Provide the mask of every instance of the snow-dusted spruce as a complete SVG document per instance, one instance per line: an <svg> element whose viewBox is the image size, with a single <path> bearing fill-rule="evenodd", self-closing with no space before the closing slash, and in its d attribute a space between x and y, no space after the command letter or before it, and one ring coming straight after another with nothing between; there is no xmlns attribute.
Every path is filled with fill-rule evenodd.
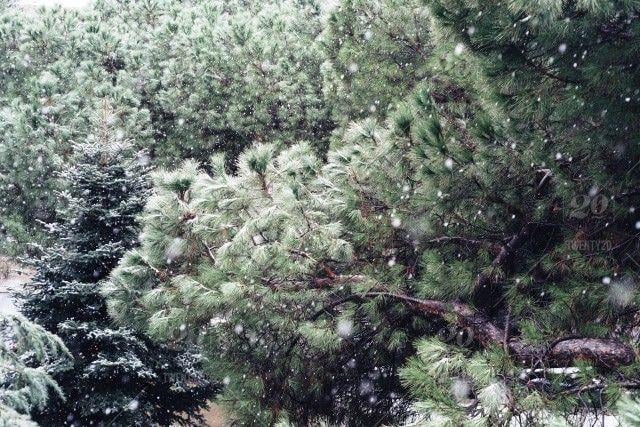
<svg viewBox="0 0 640 427"><path fill-rule="evenodd" d="M59 338L51 334L39 326L30 322L20 315L8 315L0 314L0 426L4 427L21 426L37 426L29 417L29 412L35 408L43 409L47 403L52 392L61 398L64 398L61 390L51 376L53 372L69 368L72 357Z"/></svg>
<svg viewBox="0 0 640 427"><path fill-rule="evenodd" d="M94 133L85 142L75 145L73 166L67 169L62 176L69 189L59 194L64 206L58 216L63 221L48 225L58 242L45 250L43 256L35 262L36 274L22 296L22 312L49 331L58 334L75 359L73 369L57 373L53 376L66 396L66 400L52 399L46 407L41 407L32 414L34 419L47 425L96 425L105 424L135 426L182 424L197 424L200 420L199 410L205 405L212 387L198 373L195 358L171 348L156 345L143 335L126 328L113 327L104 299L99 292L100 282L106 278L124 252L137 243L136 216L141 210L148 192L145 167L128 144L115 138L114 118L118 113L105 102L100 111Z"/></svg>
<svg viewBox="0 0 640 427"><path fill-rule="evenodd" d="M453 2L429 2L434 45L433 70L437 75L423 82L383 127L370 119L350 127L322 164L306 143L281 151L269 145L255 146L240 156L237 175L226 175L221 156L212 157L209 174L199 173L194 163L156 175L156 192L145 209L142 246L125 256L106 289L111 313L121 322L169 339L179 330L192 331L204 348L212 374L227 384L220 401L231 405L233 414L244 422L262 424L285 418L303 425L319 419L354 423L391 422L404 418L409 402L418 400L428 422L507 424L512 420L540 423L551 414L560 418L611 411L622 389L638 389L638 365L633 344L637 336L636 245L638 234L638 138L638 76L625 61L637 55L638 12L632 5L595 2L554 9L528 3L469 5ZM445 325L463 336L445 343L431 338ZM577 376L546 374L548 368L579 367Z"/></svg>

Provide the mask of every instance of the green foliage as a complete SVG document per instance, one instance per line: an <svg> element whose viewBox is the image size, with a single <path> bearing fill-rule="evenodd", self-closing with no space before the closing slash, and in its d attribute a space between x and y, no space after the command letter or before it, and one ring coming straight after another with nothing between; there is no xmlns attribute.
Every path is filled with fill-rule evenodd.
<svg viewBox="0 0 640 427"><path fill-rule="evenodd" d="M182 324L203 332L197 338L209 360L207 366L214 378L225 379L226 386L220 401L230 405L234 416L247 423L266 423L281 416L269 410L276 408L286 412L292 421L327 419L335 421L356 417L364 423L381 418L392 419L403 411L404 405L397 400L398 380L392 361L409 350L404 341L396 338L393 349L385 348L383 342L392 335L375 333L378 324L394 321L407 322L405 313L395 309L384 315L374 306L364 306L350 314L344 312L335 320L314 314L331 301L314 290L313 278L323 267L328 271L337 266L347 266L354 259L353 246L342 238L343 228L326 209L339 203L317 178L322 166L309 145L300 144L278 154L272 146L260 145L240 155L237 175L231 176L221 171L215 175L196 174L190 163L176 172L156 174L156 189L143 216L143 245L125 257L105 291L109 295L111 313L121 321L129 321L163 339L173 340ZM176 192L176 182L185 182L189 173L192 184L188 191ZM356 285L363 288L375 285L375 280L367 279ZM370 348L361 353L357 348ZM354 270L343 274L359 274Z"/></svg>
<svg viewBox="0 0 640 427"><path fill-rule="evenodd" d="M427 66L431 48L428 26L424 24L428 18L427 9L421 0L402 1L390 0L378 1L342 0L328 13L321 40L326 60L322 69L324 81L323 89L336 121L344 125L352 120L373 116L383 117L423 79L427 76Z"/></svg>
<svg viewBox="0 0 640 427"><path fill-rule="evenodd" d="M192 5L176 2L154 3L149 10L131 4L123 17L127 26L132 19L139 22L150 31L151 44L142 51L137 78L153 119L156 142L152 147L154 155L164 164L176 157L192 157L204 160L215 150L229 152L231 166L240 151L256 142L275 143L285 147L299 140L309 140L320 154L325 152L328 133L334 127L322 94L322 82L318 78L322 57L315 40L320 30L319 8L314 1L278 0L267 3L236 1L196 2ZM141 13L154 13L154 19L143 23Z"/></svg>
<svg viewBox="0 0 640 427"><path fill-rule="evenodd" d="M640 138L639 6L634 1L377 1L343 0L325 12L318 2L304 0L186 2L102 0L82 13L49 9L32 22L3 8L0 18L0 102L0 221L11 245L31 238L36 221L47 222L57 242L45 250L24 305L25 313L61 336L76 358L74 373L54 376L73 398L41 411L62 423L70 412L82 422L109 422L113 410L127 407L138 391L151 389L144 407L118 418L129 424L169 423L200 408L208 387L198 376L176 393L159 372L182 373L171 346L197 345L209 376L225 385L219 397L239 424L393 424L415 419L427 425L576 425L616 411L625 422L634 423L636 395L617 401L626 389L637 389L638 222ZM114 127L115 140L134 139L135 148L149 151L138 160L167 167L154 173L154 189L148 201L141 169L121 143L99 144ZM97 131L90 123L103 98L116 106ZM139 247L134 217L146 201ZM75 375L85 381L72 389L68 386ZM122 327L109 325L108 310Z"/></svg>
<svg viewBox="0 0 640 427"><path fill-rule="evenodd" d="M73 142L85 139L91 131L91 117L103 98L110 98L112 104L116 105L113 121L120 139L134 139L139 147L147 145L150 136L148 112L141 108L140 101L132 92L130 80L123 76L122 80L115 80L109 69L108 61L118 43L117 38L124 35L113 34L107 24L98 25L99 17L57 8L47 8L33 14L18 13L13 9L3 12L0 18L0 33L2 37L0 68L3 77L0 82L0 175L0 220L6 229L18 218L22 224L22 229L39 240L43 233L40 221L49 222L54 221L57 202L55 194L63 188L57 172L64 170L67 163L72 161ZM8 229L9 237L19 242L21 237Z"/></svg>
<svg viewBox="0 0 640 427"><path fill-rule="evenodd" d="M119 425L180 424L201 422L198 412L205 404L212 387L198 372L197 357L180 349L157 345L143 335L126 328L113 327L106 310L106 302L99 292L100 283L110 272L124 252L136 244L138 231L135 218L142 208L148 189L145 175L146 167L137 159L126 141L116 141L110 118L114 112L106 103L96 123L96 132L74 147L74 166L63 173L61 178L69 184L66 191L59 193L63 205L59 213L64 222L50 224L49 228L58 242L47 248L40 259L35 262L36 274L22 296L22 313L59 336L76 359L72 369L53 376L67 397L65 401L58 399L35 411L33 416L38 422L59 424L68 423L90 424L115 423Z"/></svg>
<svg viewBox="0 0 640 427"><path fill-rule="evenodd" d="M227 166L233 170L237 154L255 142L267 142L287 146L299 140L309 140L320 155L326 151L328 135L334 125L322 94L322 82L318 77L323 57L315 40L320 31L319 8L314 2L283 0L267 4L223 1L186 3L177 1L97 1L94 6L78 11L49 7L31 15L7 9L0 11L0 104L0 225L15 243L22 242L21 236L14 233L13 223L18 219L23 230L37 240L43 233L40 221L53 222L57 206L55 193L65 186L57 178L57 172L74 162L72 141L83 141L91 132L91 117L102 99L109 99L115 111L112 119L119 139L130 139L137 149L145 149L149 163L174 165L176 159L192 158L207 159L214 150L229 153Z"/></svg>
<svg viewBox="0 0 640 427"><path fill-rule="evenodd" d="M28 415L31 410L44 408L49 400L51 392L64 399L62 391L52 377L52 373L67 369L73 358L59 338L19 315L1 315L0 322L0 426L7 426L16 425L27 426L36 425Z"/></svg>
<svg viewBox="0 0 640 427"><path fill-rule="evenodd" d="M618 402L617 409L619 412L620 425L626 427L634 427L640 425L640 407L638 401L628 397L623 398Z"/></svg>
<svg viewBox="0 0 640 427"><path fill-rule="evenodd" d="M615 11L577 4L548 11L531 4L428 2L429 33L436 41L427 67L430 73L382 125L372 118L349 125L321 164L306 143L282 150L266 145L253 147L240 155L236 175L225 174L216 156L210 173L194 171L194 165L157 175L156 192L143 215L145 230L141 248L126 255L105 290L113 317L170 341L181 324L204 333L201 343L213 376L228 378L221 400L230 404L233 412L244 423L274 422L279 419L302 423L327 419L358 424L382 415L388 423L403 419L411 402L428 423L508 425L515 418L534 425L548 416L561 423L612 410L619 382L634 382L637 363L625 368L601 365L585 338L612 338L633 343L635 291L637 173L637 95L630 92L639 74L614 58L630 58L636 53L635 32L638 13L631 5L620 4ZM569 336L579 336L580 356L555 361L550 355ZM433 336L445 323L470 340L418 341L419 336ZM186 174L190 187L176 192L172 181ZM464 400L451 391L462 381ZM592 70L610 70L608 81ZM536 348L538 359L523 356ZM401 384L396 373L403 364Z"/></svg>

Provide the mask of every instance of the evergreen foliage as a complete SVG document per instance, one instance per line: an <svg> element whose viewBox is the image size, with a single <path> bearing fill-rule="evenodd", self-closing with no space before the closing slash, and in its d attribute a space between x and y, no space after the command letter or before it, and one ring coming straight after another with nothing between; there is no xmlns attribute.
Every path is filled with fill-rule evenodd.
<svg viewBox="0 0 640 427"><path fill-rule="evenodd" d="M4 245L4 252L18 252L39 235L38 221L55 221L56 203L54 192L62 189L56 177L72 160L73 142L87 137L95 100L110 98L118 111L118 133L149 153L150 160L158 164L175 164L175 159L194 158L206 160L213 149L228 152L232 161L243 148L257 141L289 145L299 140L309 140L320 154L326 152L329 132L335 127L321 89L320 71L323 56L316 39L321 31L319 6L314 1L282 0L267 3L238 1L199 1L188 4L180 1L98 1L91 8L79 11L53 7L31 14L18 13L12 8L0 9L0 168L0 229L12 245Z"/></svg>
<svg viewBox="0 0 640 427"><path fill-rule="evenodd" d="M149 339L126 328L114 328L106 310L105 300L99 293L100 282L106 278L122 254L137 243L136 216L141 209L148 191L144 164L132 156L133 152L126 141L117 141L114 136L112 116L117 113L105 103L94 133L85 142L74 147L74 165L63 173L62 179L69 184L67 190L57 195L64 201L64 209L58 216L65 221L47 225L58 242L43 251L43 256L35 263L36 275L23 293L22 310L24 314L61 338L75 359L73 369L58 373L53 377L68 398L54 400L33 415L35 420L52 425L88 425L92 424L135 425L196 423L200 421L198 410L205 406L211 387L197 372L197 359L194 355L152 343Z"/></svg>
<svg viewBox="0 0 640 427"><path fill-rule="evenodd" d="M378 335L366 319L360 332L342 345L331 321L325 318L310 319L324 304L321 296L306 285L307 277L318 269L318 260L331 259L341 263L352 259L352 246L341 237L342 226L330 218L322 208L339 202L332 194L316 192L316 173L323 167L309 145L301 144L277 156L273 146L260 145L244 153L239 159L237 176L226 175L222 156L215 157L210 164L215 176L197 175L196 164L189 162L177 171L156 174L156 190L142 219L145 224L143 246L124 259L109 290L112 312L119 318L136 324L158 338L172 338L183 324L190 329L204 331L197 338L210 360L208 366L214 378L222 378L227 385L220 401L232 403L232 413L246 423L262 425L274 421L274 415L286 410L294 420L304 423L323 416L336 423L354 416L366 424L381 419L390 419L404 408L393 399L393 390L399 388L394 363L406 350L402 337L398 337L397 348L385 349L379 342L389 337L384 334ZM386 390L376 402L367 403L376 390ZM403 312L393 315L403 322ZM345 314L344 323L350 324L350 317ZM329 283L331 279L319 279L319 283ZM361 354L362 347L372 350ZM360 383L371 376L364 387Z"/></svg>
<svg viewBox="0 0 640 427"><path fill-rule="evenodd" d="M156 191L144 213L145 232L141 247L125 256L106 289L111 313L120 321L169 340L180 325L206 333L200 339L214 377L226 377L223 397L243 423L267 423L285 419L300 424L326 419L366 425L377 417L391 423L412 414L436 425L473 423L477 425L540 424L549 418L572 423L612 411L622 389L637 389L638 367L635 354L637 237L638 92L637 51L638 7L632 3L577 2L554 8L554 3L444 2L427 2L435 49L429 65L431 73L383 125L370 118L350 126L322 163L304 143L283 151L267 145L255 146L240 156L236 175L226 175L221 157L215 155L204 174L191 162L176 171L156 174ZM432 339L440 329L445 342ZM408 402L420 402L407 412Z"/></svg>
<svg viewBox="0 0 640 427"><path fill-rule="evenodd" d="M618 409L620 413L620 417L621 425L625 426L634 427L640 425L640 405L638 401L634 399L627 397L622 397L618 403Z"/></svg>
<svg viewBox="0 0 640 427"><path fill-rule="evenodd" d="M22 310L38 327L17 316L0 322L0 424L39 422L58 425L143 425L196 424L216 381L222 384L217 401L239 425L586 425L615 417L624 425L638 425L640 380L639 341L640 199L640 7L635 0L464 1L460 0L289 0L255 1L99 0L80 12L51 7L29 16L14 11L10 0L0 2L0 251L20 251L46 225L35 276L22 296ZM154 183L151 192L145 174L155 164Z"/></svg>
<svg viewBox="0 0 640 427"><path fill-rule="evenodd" d="M322 81L318 77L323 57L315 40L320 31L319 9L315 1L279 0L266 2L229 1L199 2L189 5L180 2L154 3L150 8L132 4L127 8L132 15L125 15L126 22L142 22L151 34L142 52L136 78L145 103L151 112L156 142L152 148L153 154L166 163L176 158L195 158L206 160L213 150L229 152L231 162L246 147L257 141L289 145L299 140L309 140L320 154L326 152L326 139L333 126L322 92Z"/></svg>
<svg viewBox="0 0 640 427"><path fill-rule="evenodd" d="M0 60L0 157L0 226L7 239L16 241L14 252L24 249L25 241L31 241L43 235L39 221L50 222L54 220L57 201L54 194L62 189L57 173L72 161L73 141L84 140L90 132L92 115L99 107L100 98L110 97L117 106L118 114L113 125L120 139L133 138L138 146L144 146L150 136L148 112L140 108L140 101L133 93L126 74L119 81L115 78L109 64L123 34L112 33L108 23L101 23L98 16L86 16L74 11L52 8L33 15L25 15L12 9L0 12L0 50L3 54Z"/></svg>
<svg viewBox="0 0 640 427"><path fill-rule="evenodd" d="M429 33L427 8L422 0L399 1L389 0L372 2L363 0L342 0L326 19L321 40L325 58L322 69L324 82L323 87L328 104L332 110L334 120L344 126L353 120L369 117L385 117L428 73L428 61L432 49Z"/></svg>
<svg viewBox="0 0 640 427"><path fill-rule="evenodd" d="M52 378L52 373L66 368L72 358L60 339L49 333L41 327L30 322L20 315L2 315L0 317L0 426L7 427L19 425L24 426L37 425L29 418L29 412L35 408L43 409L48 401L52 391L60 397L64 398L61 390Z"/></svg>

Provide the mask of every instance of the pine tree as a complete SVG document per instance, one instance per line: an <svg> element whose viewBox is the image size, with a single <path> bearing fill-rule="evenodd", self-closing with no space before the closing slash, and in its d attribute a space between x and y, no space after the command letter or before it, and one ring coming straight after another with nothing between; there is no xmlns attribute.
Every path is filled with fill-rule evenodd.
<svg viewBox="0 0 640 427"><path fill-rule="evenodd" d="M59 14L51 13L41 21L36 20L32 25L26 25L20 14L11 7L0 11L0 49L2 53L0 61L0 101L2 105L0 113L0 230L9 243L22 247L34 237L37 220L51 220L54 202L52 191L56 186L56 181L52 176L60 159L59 152L54 149L58 115L55 108L50 108L49 100L55 97L64 83L49 71L44 71L60 56L64 56L61 39L52 29L61 23ZM3 243L3 250L13 249Z"/></svg>
<svg viewBox="0 0 640 427"><path fill-rule="evenodd" d="M0 230L11 245L2 243L0 250L20 253L30 241L39 240L43 235L39 222L55 220L56 203L55 192L61 189L57 172L65 168L67 162L71 161L72 141L84 140L91 128L90 120L95 101L108 96L118 107L118 133L122 139L135 137L137 148L147 145L151 136L149 115L133 91L134 79L126 73L118 71L119 57L124 56L118 48L126 33L116 32L95 13L70 11L58 7L44 9L29 14L10 8L0 12L0 75L0 167Z"/></svg>
<svg viewBox="0 0 640 427"><path fill-rule="evenodd" d="M322 95L322 82L318 78L323 57L316 39L320 32L319 7L315 1L281 0L262 2L232 1L199 1L189 5L182 2L148 2L126 5L123 19L128 27L132 21L149 30L140 34L146 39L133 47L140 55L136 78L152 117L156 142L150 149L160 163L169 164L175 158L196 158L205 161L214 149L229 153L230 165L242 150L257 141L289 145L299 140L309 140L321 154L326 151L328 134L334 127Z"/></svg>
<svg viewBox="0 0 640 427"><path fill-rule="evenodd" d="M48 225L57 240L35 264L36 274L23 295L22 310L28 317L60 337L76 360L73 369L55 374L54 378L67 397L66 401L54 400L33 415L35 420L48 424L65 425L134 425L199 423L198 411L205 406L212 387L198 375L196 355L152 343L149 339L126 328L114 328L106 310L105 300L99 293L100 282L106 278L123 253L137 243L136 216L141 209L148 192L144 163L135 157L127 141L117 141L112 126L117 112L104 103L95 133L84 142L76 145L73 166L64 171L62 178L69 187L58 195L64 203L64 210L58 214L63 221Z"/></svg>
<svg viewBox="0 0 640 427"><path fill-rule="evenodd" d="M111 313L121 322L169 340L181 326L206 333L200 338L212 375L227 384L221 398L242 422L258 424L286 420L303 425L320 420L368 425L378 418L390 423L411 416L428 425L541 425L548 421L571 423L617 411L615 402L623 391L638 389L637 335L638 191L638 74L637 70L639 10L629 2L516 3L436 1L428 3L433 46L431 73L383 125L370 119L350 126L328 154L324 166L305 143L283 151L271 146L255 146L241 155L235 176L226 174L221 156L214 156L204 173L193 163L156 176L156 191L145 211L142 247L126 255L106 289Z"/></svg>
<svg viewBox="0 0 640 427"><path fill-rule="evenodd" d="M210 165L213 176L198 175L196 164L190 161L177 171L156 174L156 190L142 219L145 223L143 245L123 259L108 289L112 313L120 320L136 326L159 338L172 339L184 325L191 330L204 330L197 340L208 358L207 371L227 385L220 400L231 406L232 412L242 423L265 425L286 414L302 424L323 418L336 423L349 419L359 419L364 425L392 419L407 408L393 395L400 388L396 363L406 357L405 332L391 336L386 333L376 334L376 323L364 319L351 330L351 326L363 313L346 311L335 321L343 325L338 333L332 319L323 315L322 306L330 300L321 289L330 289L333 279L348 286L350 273L341 274L334 264L349 263L353 256L353 245L343 239L343 227L324 210L341 202L331 194L314 191L322 164L307 143L278 154L273 145L259 145L240 156L237 176L226 175L223 156L215 156ZM391 309L388 320L405 325L409 335L413 327L406 313ZM366 288L372 283L359 273L354 279L358 288Z"/></svg>
<svg viewBox="0 0 640 427"><path fill-rule="evenodd" d="M37 426L29 417L29 412L35 408L43 408L47 403L52 391L60 397L64 398L61 390L52 378L50 373L65 369L71 360L71 356L59 338L47 332L41 327L30 322L20 315L0 315L0 426L7 427L19 425L24 426Z"/></svg>
<svg viewBox="0 0 640 427"><path fill-rule="evenodd" d="M402 1L388 0L374 2L361 0L343 0L332 10L328 12L320 41L325 59L322 69L324 95L336 121L344 126L353 120L369 117L385 117L423 79L428 75L430 54L432 50L429 28L424 22L428 19L427 8L421 0Z"/></svg>
<svg viewBox="0 0 640 427"><path fill-rule="evenodd" d="M550 342L542 355L559 355L561 360L530 362L529 370L522 371L519 384L512 375L503 376L495 355L477 361L491 370L474 370L473 364L430 373L433 381L449 384L453 375L464 382L474 409L496 424L517 416L539 422L543 412L554 412L579 425L580 417L597 417L615 410L614 403L623 390L637 388L637 363L634 355L638 270L637 172L635 166L639 156L637 133L639 106L637 56L637 32L640 27L638 6L627 2L607 2L539 4L516 2L507 7L495 1L473 6L455 1L435 1L430 4L434 33L441 35L438 56L444 72L495 115L489 122L503 127L502 137L491 136L490 142L503 146L504 155L497 148L487 170L475 185L494 190L483 197L492 203L477 204L477 219L503 211L500 217L483 220L488 231L494 223L511 225L498 235L503 239L490 257L490 267L476 276L472 292L474 304L500 322L506 353L521 353L511 342L523 338L526 344ZM438 402L452 420L465 415L454 402L442 406L442 397L428 390L426 376L413 364L406 372L408 385L419 391L418 397L428 403ZM433 348L433 342L425 341L417 349L431 361L430 353L469 361L470 353ZM448 249L462 254L460 245L479 245L478 233L459 232ZM616 361L601 355L586 368L580 360L599 353L589 346L600 343ZM461 170L459 156L452 156L454 170ZM438 259L450 263L440 247ZM462 195L444 191L454 201ZM577 337L597 338L590 343ZM466 244L459 237L473 237ZM570 366L568 372L553 368ZM465 195L474 184L469 182Z"/></svg>

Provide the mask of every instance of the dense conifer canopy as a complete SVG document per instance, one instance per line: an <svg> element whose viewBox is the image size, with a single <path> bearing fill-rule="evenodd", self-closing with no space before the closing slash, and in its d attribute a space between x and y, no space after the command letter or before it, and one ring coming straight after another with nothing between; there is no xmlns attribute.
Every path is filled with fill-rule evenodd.
<svg viewBox="0 0 640 427"><path fill-rule="evenodd" d="M0 136L0 249L7 252L37 254L37 273L23 295L22 312L61 339L74 361L72 369L57 366L17 400L10 400L20 379L0 382L0 404L23 417L77 425L110 423L115 410L122 425L196 423L207 399L224 408L228 422L240 425L432 425L437 426L640 425L639 370L640 191L640 7L635 0L464 1L460 0L297 0L251 1L100 0L77 12L56 7L38 12L33 19L0 5ZM53 337L29 325L53 353L67 354ZM0 347L0 358L19 358L22 350ZM25 363L49 367L50 357L39 356Z"/></svg>

